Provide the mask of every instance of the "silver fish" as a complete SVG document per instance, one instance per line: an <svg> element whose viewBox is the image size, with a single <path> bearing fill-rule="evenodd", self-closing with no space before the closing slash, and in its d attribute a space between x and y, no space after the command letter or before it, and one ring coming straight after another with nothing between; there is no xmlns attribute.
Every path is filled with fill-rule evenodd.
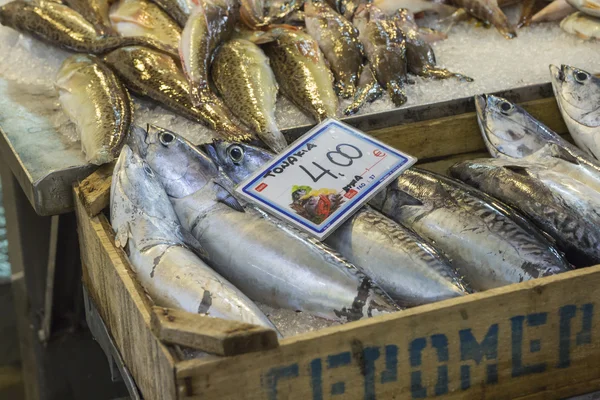
<svg viewBox="0 0 600 400"><path fill-rule="evenodd" d="M125 248L136 273L137 278L157 305L181 309L189 312L206 314L213 317L242 321L275 329L268 319L255 304L229 282L211 269L185 245L188 234L181 229L168 197L157 176L141 158L132 152L126 144L123 149L113 172L110 207L111 211L111 222L116 234L116 244Z"/></svg>
<svg viewBox="0 0 600 400"><path fill-rule="evenodd" d="M460 296L468 291L446 258L424 240L408 229L398 224L369 207L363 207L327 237L325 242L339 252L377 282L395 301L404 306L414 306ZM216 163L236 183L241 182L264 163L269 161L274 155L265 150L244 144L217 140L205 146L206 151Z"/></svg>
<svg viewBox="0 0 600 400"><path fill-rule="evenodd" d="M451 175L474 187L479 189L521 211L534 222L537 226L555 239L558 248L565 253L568 260L577 266L588 266L600 263L600 223L596 212L584 198L579 200L575 197L564 197L551 186L537 178L541 168L534 169L530 166L516 164L511 161L492 159L483 159L459 163L450 168ZM562 184L569 184L563 180Z"/></svg>
<svg viewBox="0 0 600 400"><path fill-rule="evenodd" d="M593 188L600 191L600 163L591 156L565 140L529 114L521 107L500 97L489 95L475 96L478 121L486 145L491 155L496 158L501 158L509 160L522 159L535 164L542 164L553 171L560 172Z"/></svg>
<svg viewBox="0 0 600 400"><path fill-rule="evenodd" d="M250 205L242 206L231 193L232 182L219 172L212 161L188 142L169 131L153 127L146 135L135 135L135 145L162 181L184 229L190 231L208 253L211 266L244 292L252 299L270 306L303 311L323 318L340 321L349 321L361 319L397 309L393 302L366 276L342 257L327 246L274 219Z"/></svg>
<svg viewBox="0 0 600 400"><path fill-rule="evenodd" d="M411 168L369 202L373 207L380 210L386 215L412 229L447 254L458 272L477 290L484 290L558 273L568 270L568 265L544 238L531 227L527 227L517 216L513 218L514 213L503 207L499 207L472 189L452 180L433 173L415 168Z"/></svg>
<svg viewBox="0 0 600 400"><path fill-rule="evenodd" d="M558 67L551 64L550 69L553 88L562 116L577 146L597 159L600 159L600 78L580 69L565 65Z"/></svg>

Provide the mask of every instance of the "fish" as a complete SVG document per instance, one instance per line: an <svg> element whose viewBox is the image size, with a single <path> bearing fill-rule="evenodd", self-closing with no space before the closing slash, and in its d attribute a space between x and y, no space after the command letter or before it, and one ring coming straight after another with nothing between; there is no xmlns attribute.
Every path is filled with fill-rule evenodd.
<svg viewBox="0 0 600 400"><path fill-rule="evenodd" d="M512 39L517 37L515 29L511 24L506 16L498 5L497 0L451 0L450 2L453 6L465 9L472 16L480 20L491 24L507 39Z"/></svg>
<svg viewBox="0 0 600 400"><path fill-rule="evenodd" d="M319 317L340 322L353 321L398 310L397 306L373 281L331 248L272 217L250 204L241 204L232 191L233 182L220 172L211 159L184 139L172 132L152 126L144 135L135 135L134 146L160 178L183 228L191 233L207 253L212 267L253 300L270 306L306 312Z"/></svg>
<svg viewBox="0 0 600 400"><path fill-rule="evenodd" d="M349 21L352 21L355 12L359 4L366 2L362 0L326 0L327 4L338 13Z"/></svg>
<svg viewBox="0 0 600 400"><path fill-rule="evenodd" d="M407 72L406 41L403 33L393 20L385 16L383 12L371 4L366 5L362 4L357 10L353 22L359 31L359 36L372 69L379 84L385 88L396 106L400 106L407 101L405 86L407 82Z"/></svg>
<svg viewBox="0 0 600 400"><path fill-rule="evenodd" d="M373 0L372 4L389 16L391 16L396 13L400 9L406 9L414 14L426 12L436 13L440 18L447 17L457 10L456 8L448 4L439 1L417 0Z"/></svg>
<svg viewBox="0 0 600 400"><path fill-rule="evenodd" d="M550 184L539 179L539 173L544 171L549 172L547 168L533 166L506 160L492 159L482 159L459 163L449 168L450 175L478 189L519 210L524 214L542 230L554 238L558 250L564 252L568 260L577 267L593 265L600 263L600 236L597 213L587 201L576 196L565 197L551 187L559 184L565 187L575 181L561 174L554 174L560 180ZM548 173L547 178L553 179Z"/></svg>
<svg viewBox="0 0 600 400"><path fill-rule="evenodd" d="M359 39L359 33L352 23L336 12L326 3L312 0L306 2L304 7L306 28L307 32L318 42L320 48L328 62L335 78L335 87L338 94L343 98L352 97L355 93L363 63L364 56L362 45Z"/></svg>
<svg viewBox="0 0 600 400"><path fill-rule="evenodd" d="M104 60L127 86L130 90L139 95L148 97L174 112L191 120L202 124L231 139L242 141L255 141L259 139L244 127L240 126L234 121L234 117L228 109L220 104L219 100L215 97L214 101L203 103L198 109L191 104L189 92L189 84L173 58L163 53L139 46L131 46L117 49L104 56Z"/></svg>
<svg viewBox="0 0 600 400"><path fill-rule="evenodd" d="M475 96L475 100L478 122L486 145L492 157L510 160L520 159L543 164L554 171L560 172L593 188L600 191L600 162L567 141L530 115L521 107L503 98L491 95Z"/></svg>
<svg viewBox="0 0 600 400"><path fill-rule="evenodd" d="M410 230L367 206L360 209L326 238L325 243L340 253L381 286L384 291L401 306L410 307L461 296L469 292L469 288L464 284L447 259L432 246ZM213 143L204 145L205 150L216 164L236 184L240 183L275 156L266 150L245 144L214 140Z"/></svg>
<svg viewBox="0 0 600 400"><path fill-rule="evenodd" d="M458 182L434 173L414 167L406 171L384 190L376 195L368 204L397 222L404 224L445 253L464 280L476 290L485 290L555 274L569 270L569 266L559 254L543 236L532 227L523 224L520 217L505 207L497 207L494 201Z"/></svg>
<svg viewBox="0 0 600 400"><path fill-rule="evenodd" d="M575 12L561 21L560 26L565 32L575 35L581 39L585 40L600 39L600 19L580 12Z"/></svg>
<svg viewBox="0 0 600 400"><path fill-rule="evenodd" d="M557 21L561 20L570 14L577 10L569 4L566 0L554 0L549 4L541 10L534 15L531 19L531 23L536 23Z"/></svg>
<svg viewBox="0 0 600 400"><path fill-rule="evenodd" d="M75 125L81 141L81 147L87 162L98 165L110 162L118 156L129 130L132 121L133 107L128 91L115 75L112 70L97 57L92 55L74 54L66 58L59 70L55 82L55 87L58 92L60 105L64 112Z"/></svg>
<svg viewBox="0 0 600 400"><path fill-rule="evenodd" d="M274 73L282 93L304 112L319 122L329 117L335 117L338 105L338 99L333 88L333 76L326 63L324 55L320 50L318 44L310 35L299 30L287 28L279 28L270 31L271 39L263 45L265 52L269 58Z"/></svg>
<svg viewBox="0 0 600 400"><path fill-rule="evenodd" d="M177 23L156 4L143 0L119 0L111 5L109 17L113 27L122 36L134 36L147 37L164 44L171 48L178 48L181 37L181 29Z"/></svg>
<svg viewBox="0 0 600 400"><path fill-rule="evenodd" d="M125 249L137 278L153 300L159 306L180 309L188 312L263 326L276 330L271 322L252 301L223 277L213 270L194 253L187 243L191 237L188 233L183 231L166 193L155 172L137 155L126 144L114 168L110 198L111 224L116 234L115 244Z"/></svg>
<svg viewBox="0 0 600 400"><path fill-rule="evenodd" d="M291 15L301 9L304 3L303 1L295 0L240 0L240 19L248 28L255 30L260 30L267 29L271 25L275 25L280 22L285 20Z"/></svg>
<svg viewBox="0 0 600 400"><path fill-rule="evenodd" d="M600 0L567 0L568 3L573 7L584 14L595 17L600 17Z"/></svg>
<svg viewBox="0 0 600 400"><path fill-rule="evenodd" d="M455 78L472 83L473 79L461 74L452 72L444 68L437 67L435 55L433 49L423 37L419 31L413 15L406 9L400 9L394 14L393 18L398 27L403 31L406 39L406 54L408 71L418 76L429 77L439 79Z"/></svg>
<svg viewBox="0 0 600 400"><path fill-rule="evenodd" d="M182 67L190 85L190 93L192 104L198 106L203 103L213 100L214 96L209 87L209 73L214 51L219 44L227 39L232 33L235 25L236 17L233 0L203 0L199 6L194 9L183 30L179 48Z"/></svg>
<svg viewBox="0 0 600 400"><path fill-rule="evenodd" d="M166 46L149 38L141 37L131 37L103 36L99 34L94 26L78 13L67 6L54 2L43 0L34 1L15 0L0 7L0 24L16 30L21 33L26 34L58 47L77 52L101 54L123 46L136 45L147 46L169 54L177 54L177 50Z"/></svg>
<svg viewBox="0 0 600 400"><path fill-rule="evenodd" d="M221 46L216 53L211 68L211 76L218 91L229 108L239 119L253 130L267 146L277 152L281 151L287 146L287 142L277 125L275 118L275 112L278 87L274 74L269 64L269 60L264 53L256 44L244 39L232 39Z"/></svg>
<svg viewBox="0 0 600 400"><path fill-rule="evenodd" d="M344 115L352 115L358 112L366 103L370 103L376 100L382 96L384 92L383 88L379 84L369 64L364 66L360 76L356 93L351 103L344 111Z"/></svg>
<svg viewBox="0 0 600 400"><path fill-rule="evenodd" d="M192 11L196 6L195 2L192 0L151 0L156 4L174 20L178 23L180 27L184 27Z"/></svg>
<svg viewBox="0 0 600 400"><path fill-rule="evenodd" d="M109 9L110 5L108 0L65 0L65 4L80 14L96 28L97 32L101 35L108 35L113 34L113 32L109 18Z"/></svg>
<svg viewBox="0 0 600 400"><path fill-rule="evenodd" d="M596 159L600 159L600 78L580 69L566 65L559 67L551 65L550 70L553 90L562 116L572 137L579 148Z"/></svg>

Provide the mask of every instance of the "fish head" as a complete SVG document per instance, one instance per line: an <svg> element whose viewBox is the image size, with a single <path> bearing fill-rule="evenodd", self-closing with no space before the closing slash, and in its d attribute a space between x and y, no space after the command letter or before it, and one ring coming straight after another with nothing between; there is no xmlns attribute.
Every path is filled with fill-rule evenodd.
<svg viewBox="0 0 600 400"><path fill-rule="evenodd" d="M200 151L190 142L173 132L150 124L146 129L133 126L128 142L137 154L143 157L161 181L168 195L174 198L181 198L196 192L204 187L219 174L216 166L211 159Z"/></svg>
<svg viewBox="0 0 600 400"><path fill-rule="evenodd" d="M501 97L490 95L477 95L475 99L477 118L484 141L491 155L497 158L523 158L535 153L547 144L555 134L519 106Z"/></svg>
<svg viewBox="0 0 600 400"><path fill-rule="evenodd" d="M14 0L16 1L9 2L5 4L0 7L0 24L6 26L15 26L15 19L22 11L28 7L28 3L24 1L20 0Z"/></svg>
<svg viewBox="0 0 600 400"><path fill-rule="evenodd" d="M241 182L255 171L268 162L273 159L275 155L268 150L243 143L235 142L230 142L218 139L215 139L212 143L204 145L204 148L211 158L236 185Z"/></svg>
<svg viewBox="0 0 600 400"><path fill-rule="evenodd" d="M553 88L561 109L571 118L580 124L587 126L594 127L600 125L600 79L586 71L567 65L562 65L558 67L551 64L550 69Z"/></svg>

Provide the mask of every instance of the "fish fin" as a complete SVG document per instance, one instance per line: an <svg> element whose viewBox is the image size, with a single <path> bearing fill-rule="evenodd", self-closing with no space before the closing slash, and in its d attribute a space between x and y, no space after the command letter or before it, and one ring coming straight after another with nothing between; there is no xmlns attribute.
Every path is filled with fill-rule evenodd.
<svg viewBox="0 0 600 400"><path fill-rule="evenodd" d="M180 233L183 241L186 246L190 248L193 252L201 258L208 260L209 258L208 252L204 249L198 240L190 233L188 231L181 228Z"/></svg>
<svg viewBox="0 0 600 400"><path fill-rule="evenodd" d="M243 206L235 196L234 192L233 183L225 174L221 168L219 168L219 174L213 181L216 187L216 197L218 201L222 203L227 205L233 209L240 212L246 212Z"/></svg>
<svg viewBox="0 0 600 400"><path fill-rule="evenodd" d="M580 165L580 164L579 160L561 146L555 144L551 144L550 147L550 154L552 157L560 159L569 162L573 164Z"/></svg>
<svg viewBox="0 0 600 400"><path fill-rule="evenodd" d="M526 167L517 165L505 165L504 168L509 170L510 171L523 176L529 176L529 174Z"/></svg>

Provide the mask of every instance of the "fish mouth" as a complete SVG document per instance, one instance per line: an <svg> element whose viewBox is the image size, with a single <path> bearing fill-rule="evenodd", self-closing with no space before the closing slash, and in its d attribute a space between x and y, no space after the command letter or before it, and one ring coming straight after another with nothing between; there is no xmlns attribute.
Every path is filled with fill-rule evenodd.
<svg viewBox="0 0 600 400"><path fill-rule="evenodd" d="M563 65L561 65L561 67L551 64L549 67L553 83L564 82L565 80L565 71L564 71L567 66Z"/></svg>
<svg viewBox="0 0 600 400"><path fill-rule="evenodd" d="M487 107L488 99L489 96L485 94L481 94L483 95L478 95L474 96L475 106L477 114L478 117L483 119L485 116L485 112Z"/></svg>
<svg viewBox="0 0 600 400"><path fill-rule="evenodd" d="M211 142L202 144L197 147L203 152L208 155L208 156L215 165L219 165L219 159L217 149L218 144L223 141L219 139L213 139L213 141Z"/></svg>
<svg viewBox="0 0 600 400"><path fill-rule="evenodd" d="M148 132L150 129L151 125L147 125L146 129L136 125L131 127L126 143L126 144L130 149L142 158L146 159L148 148L148 144L147 140L148 136Z"/></svg>

